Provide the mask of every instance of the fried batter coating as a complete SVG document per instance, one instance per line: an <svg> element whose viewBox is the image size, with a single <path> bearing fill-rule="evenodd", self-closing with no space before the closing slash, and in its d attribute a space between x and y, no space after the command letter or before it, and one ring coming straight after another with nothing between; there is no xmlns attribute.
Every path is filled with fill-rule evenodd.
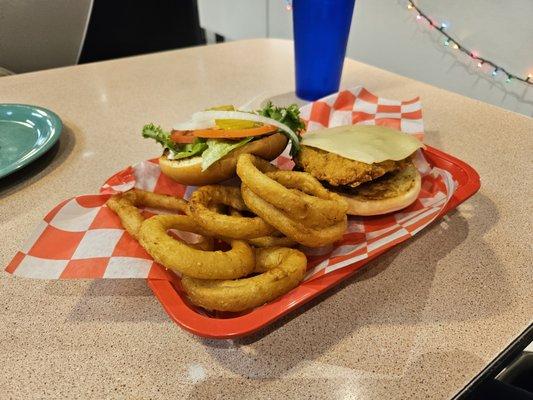
<svg viewBox="0 0 533 400"><path fill-rule="evenodd" d="M281 248L269 248L257 249L255 254L256 262L255 270L259 275L233 280L212 280L196 279L185 275L182 279L182 285L192 303L209 310L229 311L236 312L246 310L260 306L281 296L296 287L304 279L307 263L306 255L295 249L279 247Z"/></svg>
<svg viewBox="0 0 533 400"><path fill-rule="evenodd" d="M297 166L309 173L319 180L324 181L332 186L345 186L354 187L377 178L389 172L397 171L407 166L410 161L410 157L399 161L387 160L379 163L369 164L345 158L336 154L319 149L303 145L295 160Z"/></svg>
<svg viewBox="0 0 533 400"><path fill-rule="evenodd" d="M169 235L168 231L172 229L199 234L206 234L197 224L192 217L185 215L157 215L145 220L141 225L138 236L140 244L153 258L157 262L165 267L181 274L200 279L235 279L250 274L255 266L255 258L253 250L246 242L239 240L229 240L232 249L226 251L218 250L205 250L196 248Z"/></svg>
<svg viewBox="0 0 533 400"><path fill-rule="evenodd" d="M412 163L404 169L387 174L371 182L362 184L356 188L345 192L357 197L360 200L365 200L369 201L374 200L381 200L396 197L408 192L415 185L417 180L420 180L420 176L416 168Z"/></svg>

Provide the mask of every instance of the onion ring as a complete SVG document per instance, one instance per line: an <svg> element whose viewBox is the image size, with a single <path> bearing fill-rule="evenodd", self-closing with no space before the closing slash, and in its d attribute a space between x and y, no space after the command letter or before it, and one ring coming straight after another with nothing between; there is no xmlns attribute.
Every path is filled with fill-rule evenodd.
<svg viewBox="0 0 533 400"><path fill-rule="evenodd" d="M185 212L187 207L187 201L178 197L151 192L139 189L132 189L123 193L123 196L130 199L134 205L141 205L153 208L160 208Z"/></svg>
<svg viewBox="0 0 533 400"><path fill-rule="evenodd" d="M144 220L144 218L137 206L145 206L155 208L161 208L173 211L178 211L185 212L187 208L187 202L183 199L167 195L159 194L138 189L132 189L126 192L116 194L110 197L106 203L107 206L118 215L125 230L133 237L138 239L138 232Z"/></svg>
<svg viewBox="0 0 533 400"><path fill-rule="evenodd" d="M251 210L288 237L305 246L310 247L318 247L329 244L341 239L347 228L347 218L346 214L342 220L326 227L319 228L306 226L304 223L292 219L286 214L273 205L261 198L243 183L241 189L242 195L245 202Z"/></svg>
<svg viewBox="0 0 533 400"><path fill-rule="evenodd" d="M248 239L247 242L255 247L263 248L268 247L290 247L297 244L295 241L285 236L279 231L274 231L271 236L265 236L254 238ZM237 216L242 216L241 212L235 209L230 209L230 215Z"/></svg>
<svg viewBox="0 0 533 400"><path fill-rule="evenodd" d="M213 210L213 206L217 204L223 204L240 211L249 211L241 196L240 188L234 187L215 185L210 185L199 188L194 192L189 200L189 213L201 227L215 236L234 239L248 239L267 236L276 230L259 217L247 217L240 215L225 215Z"/></svg>
<svg viewBox="0 0 533 400"><path fill-rule="evenodd" d="M289 237L283 236L277 236L273 235L271 236L267 236L249 239L248 238L247 242L255 247L261 248L276 247L288 247L293 246L298 243Z"/></svg>
<svg viewBox="0 0 533 400"><path fill-rule="evenodd" d="M280 171L274 166L268 162L250 154L242 154L239 158L237 165L237 173L243 183L261 198L289 214L294 219L302 220L308 225L318 226L342 220L345 216L348 206L344 200L339 196L326 190L317 179L304 172L286 171Z"/></svg>
<svg viewBox="0 0 533 400"><path fill-rule="evenodd" d="M191 277L202 279L233 279L242 277L252 272L255 265L255 259L253 250L246 242L239 240L230 240L231 250L227 251L207 251L199 250L173 238L166 231L173 229L205 235L205 231L198 226L192 217L185 215L157 215L145 220L142 224L138 234L140 243L153 258L157 262L172 270Z"/></svg>
<svg viewBox="0 0 533 400"><path fill-rule="evenodd" d="M235 312L242 311L259 306L275 299L293 289L304 279L307 263L306 256L298 250L287 248L256 249L256 267L254 271L262 274L251 277L234 280L208 280L196 279L186 276L182 278L181 283L191 302L208 310L229 311Z"/></svg>
<svg viewBox="0 0 533 400"><path fill-rule="evenodd" d="M322 186L318 180L311 175L305 172L289 171L266 172L266 176L276 181L285 187L294 191L308 206L303 218L298 219L305 219L305 224L313 226L330 225L343 219L348 209L348 205L344 199L339 195L329 191ZM277 206L277 203L270 203ZM300 217L296 214L296 218Z"/></svg>

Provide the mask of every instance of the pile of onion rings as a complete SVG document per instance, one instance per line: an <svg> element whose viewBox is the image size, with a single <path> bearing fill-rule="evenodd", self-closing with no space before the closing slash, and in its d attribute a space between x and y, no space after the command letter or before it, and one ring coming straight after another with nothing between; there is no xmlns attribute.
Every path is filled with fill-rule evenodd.
<svg viewBox="0 0 533 400"><path fill-rule="evenodd" d="M341 197L325 189L318 180L305 172L281 171L268 162L249 154L239 156L237 173L242 182L240 187L216 185L210 185L197 188L188 201L178 198L135 189L111 196L106 205L119 216L124 227L158 263L180 275L183 287L191 303L209 310L238 312L259 306L275 299L296 287L304 278L307 265L306 256L300 251L291 247L299 244L309 247L317 247L333 243L341 238L347 227L347 205ZM139 207L145 207L169 210L173 214L159 214L145 219ZM195 236L196 242L187 241L184 235ZM219 247L223 242L227 243L225 250Z"/></svg>
<svg viewBox="0 0 533 400"><path fill-rule="evenodd" d="M284 294L297 286L304 276L307 263L305 255L297 250L278 246L294 244L287 238L283 236L259 217L242 215L249 210L242 200L239 187L206 186L193 195L191 204L180 198L133 189L127 192L113 195L107 202L107 206L117 214L123 226L158 263L182 276L183 286L192 303L210 310L238 312L259 306ZM182 214L161 214L145 219L139 207L163 209ZM172 230L197 235L200 239L195 244L170 234ZM226 251L215 249L215 239L227 242L232 248ZM228 216L221 213L223 205L228 207ZM208 217L195 219L192 215ZM249 238L250 244L241 238Z"/></svg>

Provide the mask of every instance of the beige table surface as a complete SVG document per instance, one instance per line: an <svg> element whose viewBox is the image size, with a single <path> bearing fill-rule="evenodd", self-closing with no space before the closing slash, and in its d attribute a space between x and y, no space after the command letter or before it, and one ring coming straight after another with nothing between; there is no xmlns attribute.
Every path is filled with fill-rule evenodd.
<svg viewBox="0 0 533 400"><path fill-rule="evenodd" d="M461 389L527 327L532 318L531 195L532 119L347 59L342 84L345 88L361 83L378 95L401 99L421 95L428 143L467 161L479 171L483 185L479 193L444 220L370 264L370 268L299 312L292 314L261 334L241 341L204 340L187 333L171 322L143 280L73 281L44 281L21 279L0 272L0 398L117 398L140 399L165 398L273 398L442 399L451 397ZM61 200L78 194L95 193L106 178L126 165L158 155L160 146L140 138L140 127L150 120L167 126L206 106L231 103L241 104L260 93L281 94L294 90L292 43L278 40L252 40L184 50L0 78L0 102L32 103L52 109L60 115L66 125L58 149L33 168L0 181L0 263L6 265L41 217Z"/></svg>

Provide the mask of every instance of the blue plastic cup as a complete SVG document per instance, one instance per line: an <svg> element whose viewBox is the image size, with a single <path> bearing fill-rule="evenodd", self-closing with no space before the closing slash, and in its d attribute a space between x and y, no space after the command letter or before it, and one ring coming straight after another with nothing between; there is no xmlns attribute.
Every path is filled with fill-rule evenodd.
<svg viewBox="0 0 533 400"><path fill-rule="evenodd" d="M293 12L293 26L295 57L296 87L296 94L299 98L307 100L315 100L338 91L343 67L355 0L293 0L292 6Z"/></svg>

